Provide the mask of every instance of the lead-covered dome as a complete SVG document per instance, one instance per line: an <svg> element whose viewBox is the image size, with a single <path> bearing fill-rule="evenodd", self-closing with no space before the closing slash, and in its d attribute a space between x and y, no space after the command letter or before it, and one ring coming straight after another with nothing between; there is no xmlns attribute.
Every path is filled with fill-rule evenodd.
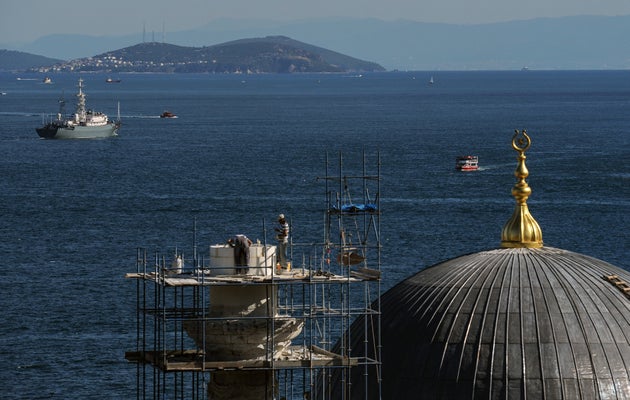
<svg viewBox="0 0 630 400"><path fill-rule="evenodd" d="M548 247L538 249L524 248L497 249L459 257L428 268L397 285L381 296L382 316L383 399L403 398L494 398L603 399L630 398L630 301L624 292L623 282L630 282L630 274L610 264L581 254Z"/></svg>

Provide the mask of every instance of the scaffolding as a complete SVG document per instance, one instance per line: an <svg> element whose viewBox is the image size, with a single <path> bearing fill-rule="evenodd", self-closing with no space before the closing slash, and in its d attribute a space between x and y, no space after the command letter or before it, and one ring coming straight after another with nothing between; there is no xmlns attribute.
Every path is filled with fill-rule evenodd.
<svg viewBox="0 0 630 400"><path fill-rule="evenodd" d="M126 360L136 363L137 399L221 399L225 398L260 399L354 399L352 388L362 384L365 399L380 399L380 296L381 284L380 251L380 155L376 162L376 174L368 175L365 153L361 172L346 176L340 153L337 174L330 174L328 156L326 160L326 175L317 179L325 183L325 215L324 242L314 244L290 243L291 265L283 269L276 261L275 246L264 243L252 244L248 273L243 275L219 255L231 251L224 245L210 245L208 262L198 259L196 245L193 251L193 267L184 267L184 254L176 251L171 265L165 255L157 252L150 257L146 249L137 249L136 270L125 277L136 281L136 349L125 353ZM350 325L358 319L364 326L363 338L371 338L376 348L353 352L352 347L358 345L351 335ZM341 378L342 390L330 386L333 375ZM356 181L361 194L356 198L350 197ZM360 346L368 346L368 340L363 340ZM361 368L361 375L350 372Z"/></svg>

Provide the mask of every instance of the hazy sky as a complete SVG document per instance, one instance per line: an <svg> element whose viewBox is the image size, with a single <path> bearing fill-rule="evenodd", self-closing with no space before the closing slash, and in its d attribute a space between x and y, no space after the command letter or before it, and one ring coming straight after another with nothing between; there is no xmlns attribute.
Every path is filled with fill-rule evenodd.
<svg viewBox="0 0 630 400"><path fill-rule="evenodd" d="M55 33L75 33L95 35L121 35L141 32L145 24L147 32L161 32L164 23L166 32L182 30L202 26L218 18L236 18L243 19L260 18L284 21L314 17L372 17L386 20L405 19L426 22L438 22L468 24L528 19L539 17L552 17L582 15L630 15L630 0L310 0L132 0L108 0L104 1L76 0L3 0L0 6L0 43L31 41L39 37Z"/></svg>

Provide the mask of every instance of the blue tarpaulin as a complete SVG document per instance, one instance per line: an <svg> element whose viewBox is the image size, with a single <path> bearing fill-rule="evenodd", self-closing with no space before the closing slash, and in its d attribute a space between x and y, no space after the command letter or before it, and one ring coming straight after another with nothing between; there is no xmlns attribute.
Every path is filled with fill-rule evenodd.
<svg viewBox="0 0 630 400"><path fill-rule="evenodd" d="M331 209L333 212L352 213L367 212L372 213L377 211L377 206L374 204L348 204L346 205L342 205L340 211L337 206L332 206Z"/></svg>

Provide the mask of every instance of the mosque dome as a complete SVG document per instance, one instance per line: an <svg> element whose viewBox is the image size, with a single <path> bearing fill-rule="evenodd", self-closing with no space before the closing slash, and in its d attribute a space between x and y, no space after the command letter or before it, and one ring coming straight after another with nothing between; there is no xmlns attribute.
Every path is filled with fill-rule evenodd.
<svg viewBox="0 0 630 400"><path fill-rule="evenodd" d="M374 358L374 352L380 351L382 364L381 399L630 399L630 273L603 261L584 255L543 245L541 230L529 212L525 201L530 192L525 179L524 151L529 147L530 139L524 131L515 135L513 146L519 153L518 182L512 192L517 201L516 211L503 229L500 248L461 256L427 268L393 287L380 297L381 321L381 348L374 342L366 346L362 336L364 320L357 320L351 327L353 356L363 356L366 348ZM373 382L366 385L353 385L351 398L379 398L378 388ZM358 382L363 371L353 371L350 380Z"/></svg>
<svg viewBox="0 0 630 400"><path fill-rule="evenodd" d="M474 398L599 399L630 398L630 300L627 296L624 283L630 281L630 274L610 264L584 255L549 247L536 248L503 248L466 255L430 267L400 283L381 296L382 326L383 399L424 398L433 399Z"/></svg>

